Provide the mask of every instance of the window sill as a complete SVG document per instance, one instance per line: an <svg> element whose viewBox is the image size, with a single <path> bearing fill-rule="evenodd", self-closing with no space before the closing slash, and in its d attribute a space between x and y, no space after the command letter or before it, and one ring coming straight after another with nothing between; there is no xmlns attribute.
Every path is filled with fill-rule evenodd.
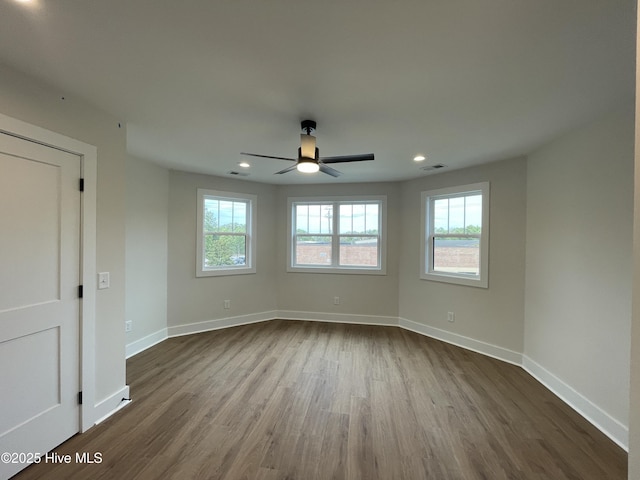
<svg viewBox="0 0 640 480"><path fill-rule="evenodd" d="M455 275L449 275L445 273L424 273L419 277L423 280L433 281L443 283L447 283L468 286L488 289L488 278L472 278Z"/></svg>
<svg viewBox="0 0 640 480"><path fill-rule="evenodd" d="M228 276L248 274L256 274L256 267L247 267L245 268L221 269L217 269L199 270L195 273L197 278L203 277L222 276Z"/></svg>
<svg viewBox="0 0 640 480"><path fill-rule="evenodd" d="M380 268L360 268L356 267L352 268L345 267L341 268L330 267L296 266L287 266L287 272L291 273L338 274L357 275L386 275L386 269Z"/></svg>

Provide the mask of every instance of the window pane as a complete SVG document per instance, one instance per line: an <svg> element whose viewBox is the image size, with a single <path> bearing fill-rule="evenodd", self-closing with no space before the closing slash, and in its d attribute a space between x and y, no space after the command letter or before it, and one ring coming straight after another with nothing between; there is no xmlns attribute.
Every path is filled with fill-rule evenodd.
<svg viewBox="0 0 640 480"><path fill-rule="evenodd" d="M309 211L308 205L296 205L295 209L296 217L296 233L309 233L308 219L308 215Z"/></svg>
<svg viewBox="0 0 640 480"><path fill-rule="evenodd" d="M480 238L462 239L445 237L445 238L433 238L433 270L437 272L475 275L479 275L480 259Z"/></svg>
<svg viewBox="0 0 640 480"><path fill-rule="evenodd" d="M308 223L309 227L308 229L308 233L321 233L322 222L321 221L322 217L321 216L321 205L309 205L308 210Z"/></svg>
<svg viewBox="0 0 640 480"><path fill-rule="evenodd" d="M449 199L449 233L464 233L465 219L465 197L455 197Z"/></svg>
<svg viewBox="0 0 640 480"><path fill-rule="evenodd" d="M204 267L209 268L233 266L242 266L246 265L246 237L243 235L206 235L204 239Z"/></svg>
<svg viewBox="0 0 640 480"><path fill-rule="evenodd" d="M482 195L466 196L466 212L465 229L467 234L477 234L481 233L482 221Z"/></svg>
<svg viewBox="0 0 640 480"><path fill-rule="evenodd" d="M339 223L339 234L347 234L353 232L353 205L349 204L341 204L339 207L340 214Z"/></svg>
<svg viewBox="0 0 640 480"><path fill-rule="evenodd" d="M296 237L295 250L295 256L294 263L298 265L320 265L324 266L331 265L332 259L332 242L330 236L316 236L300 235Z"/></svg>
<svg viewBox="0 0 640 480"><path fill-rule="evenodd" d="M245 233L246 231L247 204L243 202L233 202L233 220L232 231L236 233Z"/></svg>
<svg viewBox="0 0 640 480"><path fill-rule="evenodd" d="M213 199L204 199L204 231L213 231L217 229L218 223L218 207L219 209L218 201Z"/></svg>
<svg viewBox="0 0 640 480"><path fill-rule="evenodd" d="M340 237L340 253L339 251L340 266L378 267L378 239L370 237Z"/></svg>
<svg viewBox="0 0 640 480"><path fill-rule="evenodd" d="M366 204L365 227L365 232L369 234L379 234L379 208L378 204Z"/></svg>
<svg viewBox="0 0 640 480"><path fill-rule="evenodd" d="M297 233L320 234L332 234L333 206L331 205L313 204L303 205L296 205L295 211L296 213L296 229Z"/></svg>
<svg viewBox="0 0 640 480"><path fill-rule="evenodd" d="M449 217L449 199L445 198L446 199L436 199L434 202L434 233L438 233L445 234L449 232L449 225L448 221Z"/></svg>
<svg viewBox="0 0 640 480"><path fill-rule="evenodd" d="M378 214L379 209L377 204L340 204L340 215L339 232L341 235L348 234L378 234L379 223Z"/></svg>
<svg viewBox="0 0 640 480"><path fill-rule="evenodd" d="M232 231L232 223L233 205L233 201L221 200L219 202L219 220L218 231L228 232Z"/></svg>
<svg viewBox="0 0 640 480"><path fill-rule="evenodd" d="M361 204L353 205L353 222L352 233L359 233L361 234L366 233L365 228L365 212L366 206Z"/></svg>

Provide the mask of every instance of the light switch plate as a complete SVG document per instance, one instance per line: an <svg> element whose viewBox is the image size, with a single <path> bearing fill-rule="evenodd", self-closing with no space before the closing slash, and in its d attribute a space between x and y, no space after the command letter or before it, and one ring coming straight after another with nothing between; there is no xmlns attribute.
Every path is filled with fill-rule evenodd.
<svg viewBox="0 0 640 480"><path fill-rule="evenodd" d="M99 273L98 274L98 289L105 289L110 287L110 276L109 272L101 272Z"/></svg>

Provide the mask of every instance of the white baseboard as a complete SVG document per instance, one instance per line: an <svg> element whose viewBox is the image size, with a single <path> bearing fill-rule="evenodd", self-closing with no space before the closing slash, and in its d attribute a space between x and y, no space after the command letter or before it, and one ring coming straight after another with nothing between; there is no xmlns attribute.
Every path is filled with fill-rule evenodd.
<svg viewBox="0 0 640 480"><path fill-rule="evenodd" d="M318 312L284 311L270 311L240 316L230 317L171 327L168 328L168 337L173 337L238 326L278 319L289 320L316 321L342 323L393 326L398 326L397 317L378 316L351 314L345 314Z"/></svg>
<svg viewBox="0 0 640 480"><path fill-rule="evenodd" d="M165 340L168 336L167 327L157 331L140 339L130 343L126 345L126 357L127 359L159 343Z"/></svg>
<svg viewBox="0 0 640 480"><path fill-rule="evenodd" d="M204 321L190 324L168 327L168 336L173 337L197 333L255 323L271 320L278 318L275 311L268 311L259 313Z"/></svg>
<svg viewBox="0 0 640 480"><path fill-rule="evenodd" d="M523 354L522 368L526 371L567 404L607 436L619 446L628 452L629 434L628 427L618 421L577 391L533 360L527 356Z"/></svg>
<svg viewBox="0 0 640 480"><path fill-rule="evenodd" d="M508 349L454 333L419 323L403 318L399 318L398 324L402 328L452 344L509 363L519 366L522 364L522 354Z"/></svg>
<svg viewBox="0 0 640 480"><path fill-rule="evenodd" d="M99 402L94 407L94 417L95 419L94 424L100 423L130 403L129 396L129 386L125 384L125 386L113 394Z"/></svg>
<svg viewBox="0 0 640 480"><path fill-rule="evenodd" d="M382 316L368 315L319 312L291 311L283 310L277 312L277 319L312 321L353 324L376 325L385 326L398 326L398 321L397 317Z"/></svg>

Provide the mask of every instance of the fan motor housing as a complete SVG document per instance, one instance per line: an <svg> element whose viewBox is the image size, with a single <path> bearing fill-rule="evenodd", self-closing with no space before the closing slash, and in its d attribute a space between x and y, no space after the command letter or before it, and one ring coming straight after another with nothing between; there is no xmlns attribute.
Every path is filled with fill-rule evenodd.
<svg viewBox="0 0 640 480"><path fill-rule="evenodd" d="M317 125L316 121L310 120L303 120L301 123L301 129L307 132L309 135L311 131L315 130Z"/></svg>

